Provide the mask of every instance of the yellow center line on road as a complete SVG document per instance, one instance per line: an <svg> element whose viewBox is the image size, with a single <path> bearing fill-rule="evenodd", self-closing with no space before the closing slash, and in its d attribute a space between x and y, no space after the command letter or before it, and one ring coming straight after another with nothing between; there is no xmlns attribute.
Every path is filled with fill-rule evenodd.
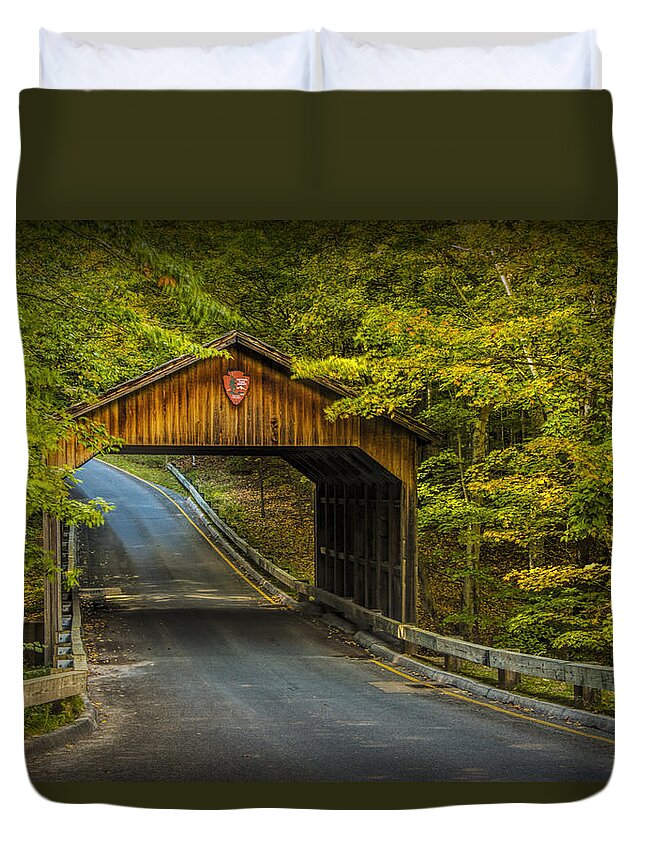
<svg viewBox="0 0 645 853"><path fill-rule="evenodd" d="M233 570L242 579L268 601L275 605L276 601L255 584L240 570L227 557L197 525L177 503L174 499L167 494L163 489L139 476L106 461L101 459L95 459L99 462L128 475L153 488L171 502L210 546Z"/></svg>
<svg viewBox="0 0 645 853"><path fill-rule="evenodd" d="M599 740L606 743L614 744L615 740L602 736L584 732L565 726L538 719L518 712L508 710L483 701L474 699L444 688L439 686L440 692L444 694L463 701L493 710L497 712L521 719L540 725L556 729L590 739ZM404 678L419 684L426 684L427 682L409 675L395 668L376 660L368 661Z"/></svg>

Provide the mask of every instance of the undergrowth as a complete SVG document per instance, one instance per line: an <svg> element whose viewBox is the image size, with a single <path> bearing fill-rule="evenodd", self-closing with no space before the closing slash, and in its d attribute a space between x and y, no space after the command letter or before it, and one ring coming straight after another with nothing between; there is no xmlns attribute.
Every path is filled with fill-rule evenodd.
<svg viewBox="0 0 645 853"><path fill-rule="evenodd" d="M84 704L81 695L69 698L31 707L24 710L24 727L25 737L31 737L41 735L55 730L74 721L83 710Z"/></svg>

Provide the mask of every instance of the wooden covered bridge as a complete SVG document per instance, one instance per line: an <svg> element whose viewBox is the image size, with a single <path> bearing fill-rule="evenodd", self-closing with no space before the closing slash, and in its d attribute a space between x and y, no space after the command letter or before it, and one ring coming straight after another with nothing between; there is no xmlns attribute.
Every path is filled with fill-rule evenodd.
<svg viewBox="0 0 645 853"><path fill-rule="evenodd" d="M331 403L351 392L331 380L292 380L290 357L245 333L231 332L207 345L229 356L205 358L184 355L107 391L91 404L74 408L71 414L104 425L109 434L122 440L121 453L275 455L282 458L315 483L315 585L399 620L414 624L417 568L416 516L416 480L421 446L436 441L436 434L401 412L369 419L356 416L329 421L324 412ZM89 459L93 453L71 441L60 449L56 462L76 468Z"/></svg>

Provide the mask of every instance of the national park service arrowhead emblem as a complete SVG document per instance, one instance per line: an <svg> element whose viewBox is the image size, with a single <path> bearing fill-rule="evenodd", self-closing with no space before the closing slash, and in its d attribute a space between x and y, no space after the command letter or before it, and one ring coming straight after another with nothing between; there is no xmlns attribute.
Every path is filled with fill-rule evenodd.
<svg viewBox="0 0 645 853"><path fill-rule="evenodd" d="M248 391L250 383L250 377L246 375L241 371L237 370L230 370L223 377L223 382L225 391L230 401L236 406L240 404L245 397Z"/></svg>

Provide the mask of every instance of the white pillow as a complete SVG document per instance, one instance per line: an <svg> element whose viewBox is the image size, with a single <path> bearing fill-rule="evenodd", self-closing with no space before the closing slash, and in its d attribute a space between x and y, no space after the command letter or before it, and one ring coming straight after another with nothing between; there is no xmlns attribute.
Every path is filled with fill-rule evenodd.
<svg viewBox="0 0 645 853"><path fill-rule="evenodd" d="M522 46L415 48L387 43L379 44L356 40L328 30L321 30L323 89L551 89L575 89L598 88L599 71L597 50L594 31L558 37L531 45Z"/></svg>
<svg viewBox="0 0 645 853"><path fill-rule="evenodd" d="M286 89L310 90L313 85L315 62L315 31L309 31L278 37L251 45L235 46L134 48L113 44L102 44L78 41L63 35L40 29L40 85L45 88L72 89Z"/></svg>

